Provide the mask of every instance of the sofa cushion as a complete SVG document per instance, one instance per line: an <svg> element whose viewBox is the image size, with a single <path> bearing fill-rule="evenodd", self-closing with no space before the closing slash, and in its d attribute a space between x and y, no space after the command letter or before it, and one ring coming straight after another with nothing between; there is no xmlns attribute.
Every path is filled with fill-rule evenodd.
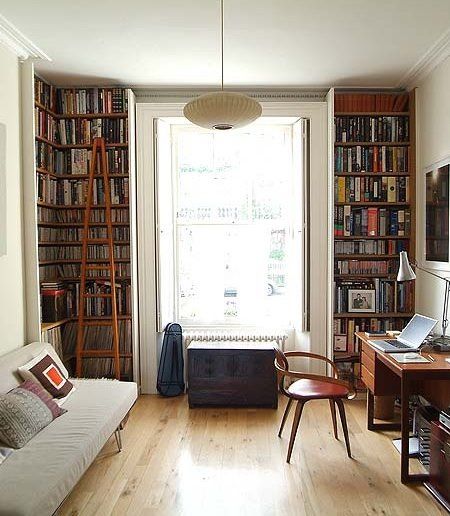
<svg viewBox="0 0 450 516"><path fill-rule="evenodd" d="M68 412L54 421L37 435L23 448L14 452L0 467L0 515L26 516L30 515L43 516L53 514L78 481L130 409L137 397L137 387L135 383L106 380L84 380L72 379L76 390L65 403Z"/></svg>
<svg viewBox="0 0 450 516"><path fill-rule="evenodd" d="M68 374L64 373L52 357L44 350L42 353L25 364L19 367L19 373L24 380L31 380L39 383L53 398L66 398L70 394L74 387L68 378Z"/></svg>
<svg viewBox="0 0 450 516"><path fill-rule="evenodd" d="M42 393L36 392L36 385L33 387L29 382L25 382L25 387L20 386L5 394L0 394L0 441L12 448L21 448L32 438L62 413L58 406L51 400L54 406L52 410L47 402L42 399Z"/></svg>

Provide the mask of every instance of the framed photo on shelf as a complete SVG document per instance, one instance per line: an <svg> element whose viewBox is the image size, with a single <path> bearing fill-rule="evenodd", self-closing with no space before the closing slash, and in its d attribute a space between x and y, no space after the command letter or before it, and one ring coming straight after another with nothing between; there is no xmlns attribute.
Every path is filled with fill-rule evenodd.
<svg viewBox="0 0 450 516"><path fill-rule="evenodd" d="M449 201L450 183L449 179L450 171L450 155L448 157L425 168L424 173L425 214L424 229L425 240L423 244L423 258L425 266L433 269L450 270L450 250L449 227Z"/></svg>
<svg viewBox="0 0 450 516"><path fill-rule="evenodd" d="M334 351L347 352L347 335L345 334L338 334L334 335Z"/></svg>
<svg viewBox="0 0 450 516"><path fill-rule="evenodd" d="M369 289L365 290L361 289L349 289L348 294L348 312L360 313L365 312L374 313L376 309L375 289Z"/></svg>

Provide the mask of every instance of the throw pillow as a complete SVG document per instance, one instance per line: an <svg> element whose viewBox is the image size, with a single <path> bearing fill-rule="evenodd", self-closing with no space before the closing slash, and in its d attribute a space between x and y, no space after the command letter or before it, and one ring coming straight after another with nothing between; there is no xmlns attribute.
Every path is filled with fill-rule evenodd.
<svg viewBox="0 0 450 516"><path fill-rule="evenodd" d="M52 413L53 419L58 417L68 411L60 407L51 396L41 385L34 382L30 380L26 380L21 384L19 388L28 390L37 396L45 403Z"/></svg>
<svg viewBox="0 0 450 516"><path fill-rule="evenodd" d="M28 384L25 389L20 386L5 394L0 394L0 441L12 448L21 448L33 437L55 419L52 411L46 403L36 394L30 390L30 386Z"/></svg>
<svg viewBox="0 0 450 516"><path fill-rule="evenodd" d="M61 369L49 354L44 351L29 362L18 369L19 373L24 380L30 380L39 383L54 398L65 398L74 390L74 386L63 373Z"/></svg>

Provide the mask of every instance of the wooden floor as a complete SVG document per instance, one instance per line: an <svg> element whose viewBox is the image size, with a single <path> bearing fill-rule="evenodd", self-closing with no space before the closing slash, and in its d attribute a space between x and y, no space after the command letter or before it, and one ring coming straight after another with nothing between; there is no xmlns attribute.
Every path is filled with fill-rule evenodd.
<svg viewBox="0 0 450 516"><path fill-rule="evenodd" d="M399 455L389 440L396 434L368 432L365 427L365 407L363 401L348 401L346 407L354 460L347 458L340 427L340 441L334 440L328 402L317 401L306 404L290 466L285 461L291 418L282 439L276 437L284 406L284 399L278 411L267 409L188 409L186 397L164 399L156 396L140 396L123 433L124 450L117 454L114 439L110 440L60 510L60 515L193 515L197 516L242 515L296 515L431 515L446 514L423 487L407 487L400 483Z"/></svg>

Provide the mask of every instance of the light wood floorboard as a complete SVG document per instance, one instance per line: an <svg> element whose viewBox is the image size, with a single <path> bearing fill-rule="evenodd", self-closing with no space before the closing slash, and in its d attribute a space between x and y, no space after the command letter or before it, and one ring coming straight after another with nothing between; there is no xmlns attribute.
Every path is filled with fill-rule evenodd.
<svg viewBox="0 0 450 516"><path fill-rule="evenodd" d="M286 401L282 399L278 410L262 409L189 409L186 397L166 398L141 395L123 432L124 451L117 453L114 438L110 439L59 511L59 515L203 516L240 515L282 516L363 515L435 515L446 514L422 486L405 486L400 483L400 459L390 440L398 434L392 432L376 433L365 429L365 402L358 400L348 401L346 405L353 459L347 459L342 429L339 423L339 442L334 439L328 401L313 401L305 406L290 465L285 463L292 415L288 418L282 439L276 437Z"/></svg>

